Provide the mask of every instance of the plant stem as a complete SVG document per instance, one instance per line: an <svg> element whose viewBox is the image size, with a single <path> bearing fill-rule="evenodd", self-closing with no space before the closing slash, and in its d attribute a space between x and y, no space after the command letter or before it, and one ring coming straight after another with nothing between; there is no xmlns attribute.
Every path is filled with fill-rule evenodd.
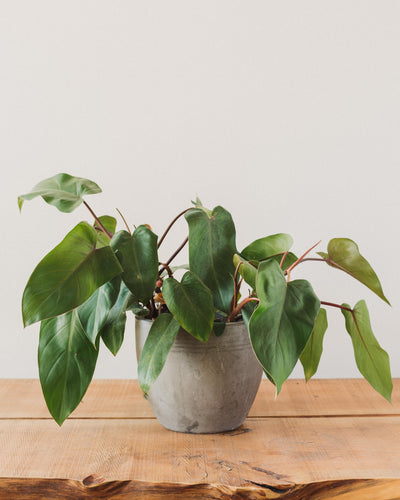
<svg viewBox="0 0 400 500"><path fill-rule="evenodd" d="M287 250L283 255L281 260L280 263L280 268L282 269L284 262L289 252Z"/></svg>
<svg viewBox="0 0 400 500"><path fill-rule="evenodd" d="M129 234L132 235L131 231L124 217L118 208L116 208L116 210L122 219L126 227Z"/></svg>
<svg viewBox="0 0 400 500"><path fill-rule="evenodd" d="M168 264L160 262L159 261L159 265L162 265L163 266L163 270L167 270L168 276L170 277L174 276L173 275L172 271Z"/></svg>
<svg viewBox="0 0 400 500"><path fill-rule="evenodd" d="M321 305L324 305L338 308L351 312L353 315L353 310L350 308L343 306L339 304L323 301L321 301Z"/></svg>
<svg viewBox="0 0 400 500"><path fill-rule="evenodd" d="M113 235L108 231L105 228L89 205L88 205L86 201L83 200L83 203L87 208L91 214L94 218L97 224L103 233L111 240L111 239Z"/></svg>
<svg viewBox="0 0 400 500"><path fill-rule="evenodd" d="M237 300L238 296L239 288L238 280L237 279L240 266L243 262L241 260L236 267L234 275L234 293L231 302L229 310L229 315L230 315L237 304Z"/></svg>
<svg viewBox="0 0 400 500"><path fill-rule="evenodd" d="M185 238L185 239L179 247L167 261L165 264L161 264L164 266L159 270L159 277L161 274L166 268L165 266L169 266L169 265L172 261L180 252L184 247L188 241L188 237Z"/></svg>
<svg viewBox="0 0 400 500"><path fill-rule="evenodd" d="M296 260L286 271L287 276L287 280L290 281L290 274L293 269L301 262L308 253L312 250L320 243L321 243L321 240L315 244L305 252L304 253L301 257Z"/></svg>
<svg viewBox="0 0 400 500"><path fill-rule="evenodd" d="M169 225L162 236L161 237L158 243L158 248L159 248L169 231L178 219L187 212L193 208L188 208L183 211L176 216Z"/></svg>
<svg viewBox="0 0 400 500"><path fill-rule="evenodd" d="M233 309L232 313L230 313L227 319L227 322L232 322L240 312L243 307L249 302L251 301L260 302L259 298L249 296L242 301Z"/></svg>

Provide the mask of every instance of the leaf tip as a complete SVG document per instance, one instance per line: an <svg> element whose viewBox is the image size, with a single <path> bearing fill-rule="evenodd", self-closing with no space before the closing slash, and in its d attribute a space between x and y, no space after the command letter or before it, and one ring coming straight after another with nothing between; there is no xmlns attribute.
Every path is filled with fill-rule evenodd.
<svg viewBox="0 0 400 500"><path fill-rule="evenodd" d="M21 214L23 203L24 203L24 199L20 196L18 198L18 205L19 211Z"/></svg>

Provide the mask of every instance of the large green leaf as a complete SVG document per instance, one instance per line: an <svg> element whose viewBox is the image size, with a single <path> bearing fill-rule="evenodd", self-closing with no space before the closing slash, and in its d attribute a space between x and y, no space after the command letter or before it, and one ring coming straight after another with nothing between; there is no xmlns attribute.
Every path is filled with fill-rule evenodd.
<svg viewBox="0 0 400 500"><path fill-rule="evenodd" d="M233 262L233 256L236 251L235 237L236 239L235 227L231 215L223 207L217 206L210 214L202 208L196 208L188 211L185 215L189 228L189 260L190 270L196 274L208 287L212 291L215 307L228 314L234 289L233 276L235 269Z"/></svg>
<svg viewBox="0 0 400 500"><path fill-rule="evenodd" d="M390 305L389 301L384 294L379 280L376 274L366 259L360 254L358 246L355 242L347 238L333 238L328 244L328 253L318 252L320 256L327 260L328 264L341 270L347 273L365 285L382 299Z"/></svg>
<svg viewBox="0 0 400 500"><path fill-rule="evenodd" d="M24 200L30 200L38 196L40 196L48 203L56 207L63 212L71 212L83 202L83 195L101 193L101 188L95 183L87 179L72 176L65 173L61 173L40 182L28 193L18 197L18 204L21 211Z"/></svg>
<svg viewBox="0 0 400 500"><path fill-rule="evenodd" d="M180 327L178 323L171 314L166 313L157 317L153 323L143 348L138 365L138 378L141 389L146 396L151 386L155 381L161 372L163 368L169 352L174 342Z"/></svg>
<svg viewBox="0 0 400 500"><path fill-rule="evenodd" d="M109 313L117 299L120 287L121 279L118 275L116 278L106 283L95 291L89 298L87 301L77 308L78 317L87 336L94 346L96 344L97 335L104 325L107 319Z"/></svg>
<svg viewBox="0 0 400 500"><path fill-rule="evenodd" d="M342 312L345 318L346 328L350 335L353 345L354 353L358 369L365 378L372 386L379 393L390 402L393 387L391 377L389 357L385 350L382 349L374 335L371 328L368 310L365 301L361 300L354 307L353 312L343 309ZM343 307L351 308L348 304L343 304Z"/></svg>
<svg viewBox="0 0 400 500"><path fill-rule="evenodd" d="M78 405L83 397L92 378L97 360L98 352L88 339L79 320L76 309L60 316L44 320L41 324L38 357L40 381L48 409L56 422L60 425Z"/></svg>
<svg viewBox="0 0 400 500"><path fill-rule="evenodd" d="M137 301L147 304L152 297L158 275L157 236L145 225L140 225L135 230L131 236L126 230L118 231L111 240L111 246L114 250L124 270L122 278L126 285L130 290Z"/></svg>
<svg viewBox="0 0 400 500"><path fill-rule="evenodd" d="M88 299L95 290L122 272L122 269L110 246L97 248L97 234L95 229L86 222L81 222L70 231L61 243L42 259L33 272L27 284L23 295L22 304L23 318L25 326L47 318L60 315L80 305Z"/></svg>
<svg viewBox="0 0 400 500"><path fill-rule="evenodd" d="M129 307L132 300L132 294L123 282L121 280L118 297L115 303L108 314L107 318L100 332L100 335L104 343L114 356L117 354L123 342L126 322L126 311Z"/></svg>
<svg viewBox="0 0 400 500"><path fill-rule="evenodd" d="M278 394L282 385L293 369L311 334L320 305L320 301L316 296L310 284L304 280L297 280L287 283L278 263L273 260L269 260L260 263L256 281L256 290L260 303L252 315L249 324L251 342L256 355L265 370L273 380Z"/></svg>
<svg viewBox="0 0 400 500"><path fill-rule="evenodd" d="M282 254L289 250L293 243L293 239L289 234L279 233L255 240L242 251L241 254L246 260L254 260L259 261L264 260L278 254Z"/></svg>
<svg viewBox="0 0 400 500"><path fill-rule="evenodd" d="M323 339L328 326L326 310L322 308L319 311L315 321L314 327L310 337L300 357L300 360L303 366L306 381L308 381L317 371L323 349Z"/></svg>
<svg viewBox="0 0 400 500"><path fill-rule="evenodd" d="M168 308L182 327L199 340L203 341L207 341L212 330L213 326L215 309L214 308L212 295L210 291L198 277L190 271L184 274L180 283L173 277L168 278L164 281L162 290L164 299Z"/></svg>

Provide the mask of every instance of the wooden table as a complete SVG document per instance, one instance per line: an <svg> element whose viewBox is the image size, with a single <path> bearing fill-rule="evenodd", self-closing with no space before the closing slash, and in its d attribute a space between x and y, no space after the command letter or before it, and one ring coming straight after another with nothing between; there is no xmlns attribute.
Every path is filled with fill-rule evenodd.
<svg viewBox="0 0 400 500"><path fill-rule="evenodd" d="M362 380L346 380L312 380L307 384L297 380L288 380L276 402L270 382L264 381L248 418L243 426L236 431L215 435L180 434L166 430L155 419L148 403L141 395L137 381L115 380L99 380L93 381L81 405L61 428L50 418L37 380L0 380L0 499L60 498L149 499L174 499L178 496L189 499L312 499L373 500L400 499L400 379L396 379L392 405L386 402Z"/></svg>

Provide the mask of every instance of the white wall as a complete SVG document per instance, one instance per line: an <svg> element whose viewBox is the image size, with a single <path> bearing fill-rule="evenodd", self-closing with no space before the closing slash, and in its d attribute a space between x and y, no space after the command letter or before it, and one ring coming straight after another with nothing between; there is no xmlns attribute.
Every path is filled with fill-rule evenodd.
<svg viewBox="0 0 400 500"><path fill-rule="evenodd" d="M97 181L105 193L87 199L98 214L113 213L118 206L132 225L148 222L159 235L171 219L197 195L209 206L221 204L230 210L236 222L240 249L255 238L278 232L292 233L298 254L322 238L321 250L334 235L352 237L376 270L393 305L392 309L359 283L318 263L299 266L295 277L309 276L322 299L353 304L364 297L370 308L374 332L391 357L393 375L400 377L399 272L396 262L400 246L399 214L400 118L400 3L396 1L300 1L287 2L253 1L105 1L2 0L0 11L0 161L2 177L1 314L0 377L36 377L37 325L23 330L20 309L21 293L34 266L80 219L89 217L83 206L72 214L62 214L38 199L26 204L20 217L15 198L39 181L62 171ZM350 341L340 311L331 310L319 377L358 377ZM102 349L96 377L136 377L132 323L130 319L123 348L116 359ZM185 236L184 220L173 231L166 245L165 258ZM299 366L292 375L302 376Z"/></svg>

